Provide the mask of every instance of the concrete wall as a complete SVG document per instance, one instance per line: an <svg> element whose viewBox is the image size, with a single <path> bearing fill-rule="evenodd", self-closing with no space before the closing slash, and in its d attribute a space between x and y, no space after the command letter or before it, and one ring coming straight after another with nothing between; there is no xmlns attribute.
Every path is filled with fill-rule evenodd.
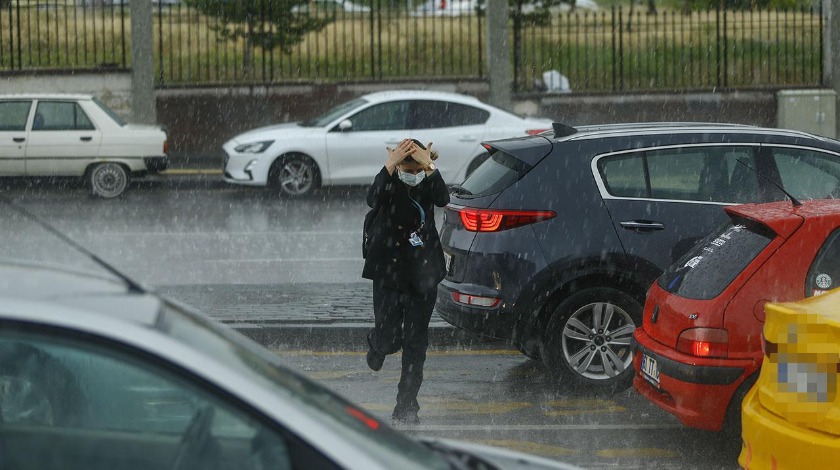
<svg viewBox="0 0 840 470"><path fill-rule="evenodd" d="M371 91L398 88L420 88L461 92L486 100L489 91L484 83L446 84L328 85L273 87L243 87L216 89L170 89L157 91L157 120L168 128L174 163L195 166L202 160L210 166L221 165L221 144L242 131L269 124L305 119L316 116L337 104ZM577 95L523 95L514 97L514 112L545 117L571 125L595 124L609 122L672 121L731 122L774 127L776 119L776 98L774 90L749 92L672 94L640 94L585 96Z"/></svg>
<svg viewBox="0 0 840 470"><path fill-rule="evenodd" d="M90 94L98 97L121 116L131 121L131 74L127 71L117 71L104 73L98 72L49 71L36 73L17 73L0 76L0 94L21 93L67 93Z"/></svg>
<svg viewBox="0 0 840 470"><path fill-rule="evenodd" d="M220 167L222 160L221 145L236 134L256 127L317 116L335 105L372 91L397 88L410 89L420 88L465 93L486 101L489 93L488 83L477 81L459 82L265 86L247 86L208 88L171 88L156 90L157 121L167 129L174 167ZM712 93L592 95L546 95L534 94L513 96L513 111L520 114L547 117L573 126L611 122L672 121L728 122L768 126L776 126L777 102L775 90ZM131 73L122 71L84 73L14 74L0 77L0 93L39 92L62 92L94 94L131 122Z"/></svg>

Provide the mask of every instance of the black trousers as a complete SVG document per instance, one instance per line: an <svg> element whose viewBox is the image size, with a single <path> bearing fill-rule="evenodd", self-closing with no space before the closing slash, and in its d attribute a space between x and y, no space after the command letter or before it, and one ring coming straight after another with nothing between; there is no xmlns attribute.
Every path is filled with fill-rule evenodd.
<svg viewBox="0 0 840 470"><path fill-rule="evenodd" d="M383 355L393 354L402 349L402 369L398 387L397 404L394 412L419 411L419 405L416 398L423 380L423 371L428 345L428 327L436 299L437 287L422 293L403 292L385 288L374 282L373 295L375 326L369 338L373 349Z"/></svg>

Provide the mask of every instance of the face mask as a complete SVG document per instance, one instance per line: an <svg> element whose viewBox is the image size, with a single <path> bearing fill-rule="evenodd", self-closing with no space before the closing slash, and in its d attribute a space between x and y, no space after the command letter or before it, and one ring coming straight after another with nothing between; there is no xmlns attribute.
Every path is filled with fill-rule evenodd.
<svg viewBox="0 0 840 470"><path fill-rule="evenodd" d="M421 182L425 177L425 172L421 171L415 175L405 172L398 170L398 176L401 181L410 186L415 186Z"/></svg>

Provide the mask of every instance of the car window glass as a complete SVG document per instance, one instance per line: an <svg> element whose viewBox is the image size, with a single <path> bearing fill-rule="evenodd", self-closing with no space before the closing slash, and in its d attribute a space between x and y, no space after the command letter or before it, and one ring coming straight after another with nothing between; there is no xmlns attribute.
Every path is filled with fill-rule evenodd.
<svg viewBox="0 0 840 470"><path fill-rule="evenodd" d="M773 155L783 185L788 192L798 199L808 199L835 198L840 197L840 189L838 185L840 181L840 158L805 149L773 148Z"/></svg>
<svg viewBox="0 0 840 470"><path fill-rule="evenodd" d="M821 294L835 288L840 287L840 229L837 229L829 236L817 255L809 271L806 283L806 297Z"/></svg>
<svg viewBox="0 0 840 470"><path fill-rule="evenodd" d="M460 186L464 189L462 196L469 197L476 197L498 193L513 184L524 176L532 167L509 154L501 151L497 151L470 174Z"/></svg>
<svg viewBox="0 0 840 470"><path fill-rule="evenodd" d="M774 238L773 232L767 227L745 219L736 219L726 223L697 244L664 272L658 280L659 285L667 291L686 298L697 299L710 299L719 295Z"/></svg>
<svg viewBox="0 0 840 470"><path fill-rule="evenodd" d="M452 127L483 124L488 119L490 114L485 110L462 104L443 101L417 100L412 102L408 123L409 129L424 129Z"/></svg>
<svg viewBox="0 0 840 470"><path fill-rule="evenodd" d="M400 130L407 128L407 113L410 101L395 101L374 105L361 111L349 118L353 124L352 131L377 131Z"/></svg>
<svg viewBox="0 0 840 470"><path fill-rule="evenodd" d="M648 196L647 183L646 183L644 163L643 158L641 154L631 154L605 158L601 159L598 164L599 170L607 192L614 196L621 197L630 197L643 198Z"/></svg>
<svg viewBox="0 0 840 470"><path fill-rule="evenodd" d="M0 332L0 404L3 418L2 435L6 442L50 445L49 458L73 463L73 468L123 468L128 469L169 468L175 470L197 468L289 469L305 467L298 462L312 463L319 468L337 468L324 457L286 431L267 427L243 411L179 374L129 352L89 341L10 331ZM32 464L41 454L27 452L25 445L14 445L12 454L5 456L15 468L14 462Z"/></svg>
<svg viewBox="0 0 840 470"><path fill-rule="evenodd" d="M724 158L707 148L694 148L690 147L645 152L650 180L651 197L659 199L706 201L717 201L724 197L725 189L728 185L729 172Z"/></svg>
<svg viewBox="0 0 840 470"><path fill-rule="evenodd" d="M0 102L0 131L21 131L25 130L31 104L31 101L9 101L7 102Z"/></svg>
<svg viewBox="0 0 840 470"><path fill-rule="evenodd" d="M94 127L79 105L74 102L57 102L43 101L38 103L33 124L33 130L43 131L66 130L93 130Z"/></svg>
<svg viewBox="0 0 840 470"><path fill-rule="evenodd" d="M725 151L724 156L725 164L728 169L728 190L723 191L724 194L719 200L723 202L744 203L751 202L761 202L763 199L761 195L758 177L756 156L754 150L750 148L732 148Z"/></svg>

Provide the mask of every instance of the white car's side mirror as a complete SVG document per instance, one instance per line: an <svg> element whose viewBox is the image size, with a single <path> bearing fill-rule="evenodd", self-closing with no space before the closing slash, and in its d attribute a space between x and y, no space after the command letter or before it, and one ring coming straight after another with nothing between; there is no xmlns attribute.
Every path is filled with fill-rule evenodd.
<svg viewBox="0 0 840 470"><path fill-rule="evenodd" d="M351 121L348 119L340 122L338 126L338 129L343 132L351 130L353 126Z"/></svg>

